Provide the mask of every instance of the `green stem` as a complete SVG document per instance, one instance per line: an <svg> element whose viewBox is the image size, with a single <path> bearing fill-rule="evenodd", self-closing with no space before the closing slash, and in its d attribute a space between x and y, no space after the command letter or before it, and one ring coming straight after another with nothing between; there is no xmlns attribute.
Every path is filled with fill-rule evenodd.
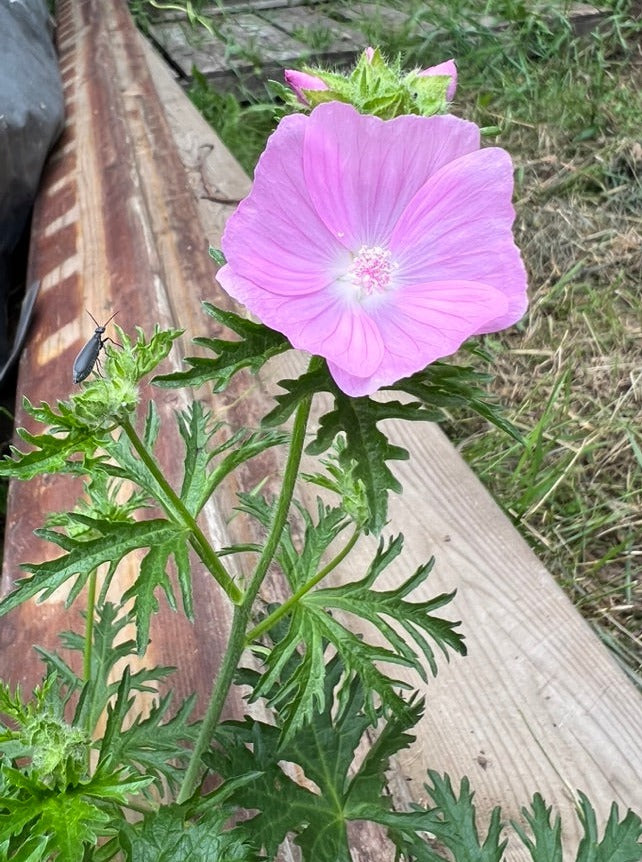
<svg viewBox="0 0 642 862"><path fill-rule="evenodd" d="M356 527L353 534L345 546L331 561L300 588L288 599L251 631L247 634L244 644L248 645L271 627L280 619L307 593L337 567L350 552L361 534L360 528Z"/></svg>
<svg viewBox="0 0 642 862"><path fill-rule="evenodd" d="M90 573L88 584L85 631L83 657L83 680L86 684L91 679L92 665L93 636L95 617L96 594L97 580L97 570L95 569ZM88 734L92 734L93 728L91 725L92 708L90 707L86 713L86 727ZM91 770L91 750L87 750L87 769L89 774Z"/></svg>
<svg viewBox="0 0 642 862"><path fill-rule="evenodd" d="M97 572L95 569L89 574L88 586L84 646L83 657L83 680L86 684L91 678L91 669L95 610L96 598Z"/></svg>
<svg viewBox="0 0 642 862"><path fill-rule="evenodd" d="M300 402L295 415L289 451L282 484L269 533L252 578L241 603L235 607L230 637L213 689L209 704L176 802L181 804L191 797L196 788L201 770L201 759L210 744L213 733L217 725L237 668L245 646L245 637L254 601L276 552L285 526L299 470L312 396L309 396ZM313 370L320 361L318 357L313 357L308 370Z"/></svg>
<svg viewBox="0 0 642 862"><path fill-rule="evenodd" d="M234 675L244 648L244 635L250 615L250 606L235 606L232 623L230 638L217 675L208 707L205 715L176 802L180 805L191 797L196 788L201 770L201 758L209 746L213 732L218 723L227 696L233 682Z"/></svg>
<svg viewBox="0 0 642 862"><path fill-rule="evenodd" d="M217 555L195 520L182 501L167 481L142 441L129 421L125 418L122 422L122 427L133 447L146 467L161 489L166 498L171 514L178 518L190 530L190 543L201 560L234 604L239 605L243 600L243 593L233 581Z"/></svg>

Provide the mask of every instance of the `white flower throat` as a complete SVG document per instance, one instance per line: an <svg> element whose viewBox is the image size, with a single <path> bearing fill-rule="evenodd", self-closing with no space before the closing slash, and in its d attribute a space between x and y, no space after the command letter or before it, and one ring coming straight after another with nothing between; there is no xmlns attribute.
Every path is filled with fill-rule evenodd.
<svg viewBox="0 0 642 862"><path fill-rule="evenodd" d="M356 290L359 299L383 294L390 289L394 273L399 266L392 258L392 253L380 246L367 246L363 245L358 251L348 269L347 276L352 285Z"/></svg>

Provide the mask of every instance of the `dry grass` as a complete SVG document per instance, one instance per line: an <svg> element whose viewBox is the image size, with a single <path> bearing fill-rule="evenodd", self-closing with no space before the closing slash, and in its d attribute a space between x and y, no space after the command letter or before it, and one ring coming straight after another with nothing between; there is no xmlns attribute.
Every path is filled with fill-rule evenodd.
<svg viewBox="0 0 642 862"><path fill-rule="evenodd" d="M493 355L494 389L529 441L525 452L467 419L450 428L461 450L562 585L639 685L642 680L642 148L634 138L601 136L580 146L571 145L552 123L531 127L515 124L506 143L517 163L519 179L516 234L530 273L531 305L523 326L485 340ZM636 82L640 70L631 69L631 94L639 92Z"/></svg>

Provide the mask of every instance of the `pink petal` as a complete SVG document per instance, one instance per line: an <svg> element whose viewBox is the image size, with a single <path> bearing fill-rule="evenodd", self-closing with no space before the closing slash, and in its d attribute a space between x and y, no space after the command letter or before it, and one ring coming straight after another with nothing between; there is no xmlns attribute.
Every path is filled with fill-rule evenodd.
<svg viewBox="0 0 642 862"><path fill-rule="evenodd" d="M346 394L356 397L371 394L381 387L389 385L422 369L436 360L452 354L486 321L502 314L508 302L501 292L486 284L462 281L452 282L444 281L426 284L420 284L400 289L395 302L386 306L376 318L385 349L381 363L372 374L354 374L330 361L329 367L335 381Z"/></svg>
<svg viewBox="0 0 642 862"><path fill-rule="evenodd" d="M377 324L362 308L358 303L348 303L329 289L318 293L296 296L276 296L271 292L262 289L258 284L237 275L227 263L218 272L217 279L228 294L245 305L265 324L286 335L294 347L325 357L353 372L363 371L366 375L373 373L382 361L384 348Z"/></svg>
<svg viewBox="0 0 642 862"><path fill-rule="evenodd" d="M306 183L315 210L333 236L355 252L361 245L386 245L398 219L415 194L433 174L450 161L478 149L480 132L475 125L452 116L419 117L406 115L385 122L376 117L360 115L352 106L337 101L318 106L311 112L305 134L303 164Z"/></svg>
<svg viewBox="0 0 642 862"><path fill-rule="evenodd" d="M276 131L270 138L257 166L252 191L228 220L222 239L222 250L235 273L277 294L307 293L319 290L334 279L338 271L345 270L347 253L329 232L312 207L305 184L302 163L304 130L310 119L302 115L284 117Z"/></svg>
<svg viewBox="0 0 642 862"><path fill-rule="evenodd" d="M399 281L409 284L431 280L459 280L481 282L493 286L504 294L507 300L507 308L495 318L480 321L475 333L495 331L518 321L526 308L526 272L519 251L514 242L511 230L514 214L511 199L513 184L511 158L500 148L488 148L465 156L445 166L431 178L409 204L396 226L390 246L400 266Z"/></svg>
<svg viewBox="0 0 642 862"><path fill-rule="evenodd" d="M451 102L455 94L457 83L457 69L454 60L451 59L440 64L430 67L419 72L419 76L449 76L451 79L446 92L446 99Z"/></svg>

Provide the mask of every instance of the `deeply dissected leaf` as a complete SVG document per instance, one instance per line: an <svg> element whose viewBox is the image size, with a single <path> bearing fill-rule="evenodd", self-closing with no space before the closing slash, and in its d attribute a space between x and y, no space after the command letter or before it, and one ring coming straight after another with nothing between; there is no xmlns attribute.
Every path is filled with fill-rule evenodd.
<svg viewBox="0 0 642 862"><path fill-rule="evenodd" d="M338 436L345 436L345 444L339 451L339 464L345 469L354 472L355 478L363 483L369 510L369 518L365 525L366 529L378 534L386 523L388 491L401 491L401 486L387 465L388 460L405 460L408 456L406 450L390 443L385 435L377 426L378 422L395 414L390 406L367 397L353 398L346 395L334 384L325 364L293 380L283 380L278 383L286 392L276 397L277 405L264 419L264 424L271 426L283 423L294 411L303 399L323 391L330 392L335 405L321 416L315 439L308 445L307 450L310 454L320 454L331 448Z"/></svg>
<svg viewBox="0 0 642 862"><path fill-rule="evenodd" d="M308 453L316 455L326 452L340 435L345 435L345 445L339 450L339 463L346 470L353 470L355 477L363 483L370 512L366 528L376 534L380 533L387 520L387 500L390 491L401 492L401 486L386 463L392 460L405 460L409 456L406 450L392 443L377 424L386 419L397 419L409 421L438 421L445 418L447 410L457 407L466 408L478 413L521 442L521 435L503 415L500 408L490 400L480 384L488 382L489 377L467 366L456 366L436 361L422 371L382 390L388 392L401 392L413 396L414 401L382 400L366 397L355 398L345 395L335 384L324 365L293 380L283 380L278 384L286 391L276 397L277 405L264 419L264 424L271 426L283 423L294 411L303 398L323 392L329 392L334 403L320 418L316 437L308 447Z"/></svg>
<svg viewBox="0 0 642 862"><path fill-rule="evenodd" d="M60 862L82 862L86 843L91 845L95 844L99 835L103 834L110 817L93 803L79 796L59 795L51 795L25 800L14 800L0 799L0 811L3 807L8 810L7 814L0 813L0 841L10 836L20 835L24 826L29 823L29 838L41 837L46 839L47 859L55 855Z"/></svg>
<svg viewBox="0 0 642 862"><path fill-rule="evenodd" d="M287 580L292 592L296 591L316 574L323 556L330 545L350 523L341 507L332 507L324 505L321 500L317 499L317 517L316 522L304 507L295 503L302 525L293 523L283 531L278 549L275 556ZM258 494L240 493L238 509L250 515L266 529L270 527L272 516L272 507L264 497ZM300 549L296 548L294 534L298 535L303 532Z"/></svg>
<svg viewBox="0 0 642 862"><path fill-rule="evenodd" d="M58 414L45 404L38 408L33 407L25 397L22 405L26 411L42 421L56 422L57 428L41 434L34 434L20 428L16 431L23 441L33 447L30 451L24 452L14 446L10 446L11 456L0 460L0 475L25 480L33 478L39 475L74 471L74 466L70 461L71 456L80 454L89 459L106 438L105 432L98 429L90 429L79 423L65 405L58 403L62 413Z"/></svg>
<svg viewBox="0 0 642 862"><path fill-rule="evenodd" d="M579 815L584 831L584 835L580 843L577 854L577 862L638 862L642 857L642 818L629 809L620 822L617 803L612 804L602 840L599 840L596 818L594 808L584 793L579 792ZM533 857L536 862L540 859Z"/></svg>
<svg viewBox="0 0 642 862"><path fill-rule="evenodd" d="M170 715L169 710L172 697L171 692L152 705L146 717L137 716L131 722L131 711L135 707L134 690L129 668L126 668L119 685L115 702L109 707L105 731L101 743L99 764L108 763L112 766L127 766L154 780L158 791L163 791L163 780L167 781L170 788L175 788L182 772L179 763L185 761L189 753L185 744L194 741L199 725L188 720L194 706L195 696L186 700L175 714Z"/></svg>
<svg viewBox="0 0 642 862"><path fill-rule="evenodd" d="M239 828L231 830L225 826L230 813L226 808L212 804L211 809L193 818L188 809L178 806L166 806L155 812L148 814L137 824L123 824L119 837L127 862L256 862L256 856L245 843L243 831Z"/></svg>
<svg viewBox="0 0 642 862"><path fill-rule="evenodd" d="M391 460L406 460L409 454L405 449L391 443L377 425L379 421L390 417L390 405L381 403L369 398L351 398L342 394L335 394L335 408L321 417L316 438L308 447L308 453L317 455L329 449L338 435L345 434L346 444L340 455L340 462L348 469L354 469L355 476L363 482L368 503L370 517L365 529L379 535L387 521L387 504L389 491L400 492L402 487L386 463Z"/></svg>
<svg viewBox="0 0 642 862"><path fill-rule="evenodd" d="M563 862L561 834L561 821L558 814L551 824L551 807L546 806L540 794L536 793L533 797L530 810L524 807L521 810L532 831L532 838L525 831L517 822L512 822L513 827L528 850L534 862Z"/></svg>
<svg viewBox="0 0 642 862"><path fill-rule="evenodd" d="M148 645L151 616L158 611L157 589L161 588L166 597L169 607L175 611L176 607L172 586L168 572L168 564L174 549L177 545L175 535L170 540L151 546L141 562L138 575L134 583L123 595L123 601L134 598L133 611L136 621L136 638L138 654L143 655ZM187 607L191 608L191 584L188 580L187 584L190 591L187 602Z"/></svg>
<svg viewBox="0 0 642 862"><path fill-rule="evenodd" d="M130 794L135 794L149 783L149 778L131 778L121 771L98 770L91 779L61 788L50 788L33 776L5 767L3 767L5 796L0 797L0 845L12 837L14 845L26 844L31 854L35 839L46 838L46 843L38 842L46 849L47 857L68 862L82 862L86 846L94 846L100 836L109 834L111 817L99 802L124 802ZM6 795L7 788L14 788L14 795Z"/></svg>
<svg viewBox="0 0 642 862"><path fill-rule="evenodd" d="M19 847L9 856L9 841L0 844L0 859L10 862L45 862L50 857L47 851L48 837L45 835L36 835L21 843Z"/></svg>
<svg viewBox="0 0 642 862"><path fill-rule="evenodd" d="M178 416L179 428L185 447L185 460L184 475L180 495L188 510L194 515L198 514L219 484L237 467L271 447L287 443L288 435L279 432L263 431L251 433L244 429L228 436L221 442L214 442L215 434L225 427L223 422L211 423L211 413L203 409L198 401ZM215 458L218 462L210 467Z"/></svg>
<svg viewBox="0 0 642 862"><path fill-rule="evenodd" d="M458 796L447 776L440 776L435 770L429 770L428 774L431 784L426 785L426 789L434 805L428 811L440 821L431 830L439 842L445 845L452 853L457 862L500 862L507 842L501 839L503 827L500 818L500 808L495 808L492 812L486 836L480 836L476 821L476 814L473 802L474 793L470 789L468 778L462 778Z"/></svg>
<svg viewBox="0 0 642 862"><path fill-rule="evenodd" d="M411 602L406 597L425 581L432 567L432 563L422 566L396 588L383 591L375 589L376 580L402 550L403 540L399 535L386 546L382 543L364 578L335 587L313 589L302 595L289 616L289 625L265 658L266 670L253 692L252 698L266 697L271 706L280 710L285 734L291 735L323 705L326 660L331 649L341 656L346 678L355 673L365 685L367 706L371 717L374 713L374 695L391 712L398 714L406 707L397 690L408 686L381 670L380 663L411 667L425 679L424 659L434 676L438 670L430 638L448 658L450 649L465 655L464 639L455 629L460 624L438 617L434 612L451 601L453 594L441 594L425 601ZM319 504L317 522L313 523L309 515L302 513L305 526L303 546L297 553L292 536L285 530L277 557L294 593L316 575L324 552L345 525L340 512ZM372 624L380 636L376 642L357 635L337 618L337 610ZM263 522L269 517L269 507L257 497L244 497L244 506Z"/></svg>
<svg viewBox="0 0 642 862"><path fill-rule="evenodd" d="M158 385L166 387L198 386L211 381L215 392L223 391L233 375L244 368L248 368L256 373L268 359L291 348L289 341L282 334L233 313L219 309L208 303L203 303L204 310L219 323L225 326L241 337L237 340L201 338L194 339L196 343L209 349L216 354L216 358L188 357L185 361L191 366L190 370L155 377L154 382Z"/></svg>
<svg viewBox="0 0 642 862"><path fill-rule="evenodd" d="M98 537L87 541L80 541L53 531L37 531L41 535L61 546L69 552L57 558L40 564L25 564L22 568L32 573L32 577L18 581L15 590L0 602L0 616L26 600L40 594L46 598L69 579L75 576L84 579L103 563L113 564L136 549L182 543L187 540L187 531L163 519L152 519L145 521L115 524L108 521L76 514L72 517L78 522L92 528Z"/></svg>
<svg viewBox="0 0 642 862"><path fill-rule="evenodd" d="M483 386L492 380L492 376L480 372L470 366L454 365L439 361L429 365L423 370L384 389L388 391L398 391L406 393L419 400L412 406L419 411L426 411L424 418L433 418L436 422L444 417L444 411L454 408L462 408L475 412L519 442L524 442L520 433L504 414L500 405L493 401Z"/></svg>
<svg viewBox="0 0 642 862"><path fill-rule="evenodd" d="M398 655L404 657L425 680L425 672L416 652L411 648L409 640L414 640L429 665L434 677L438 672L433 650L424 635L431 637L448 659L450 649L465 655L463 636L454 630L460 623L433 616L433 611L449 603L455 593L441 594L426 601L414 602L407 601L406 597L426 580L432 568L433 560L418 568L413 575L395 589L383 591L372 589L381 572L402 552L403 538L400 534L386 546L381 542L376 556L363 580L336 587L319 589L306 595L303 600L305 606L344 611L371 622L390 643ZM389 622L393 621L406 632L408 637L402 637Z"/></svg>
<svg viewBox="0 0 642 862"><path fill-rule="evenodd" d="M74 721L77 725L94 729L108 704L119 688L118 676L114 674L115 666L137 653L135 640L121 638L123 630L135 621L130 613L123 613L113 603L105 602L97 606L94 618L89 681L83 683L72 668L56 653L36 647L47 665L72 691L82 688L83 692L75 710ZM139 692L156 694L159 683L174 670L169 667L142 667L132 673L127 665L123 673L128 675L130 690ZM83 654L86 647L83 635L65 630L60 635L62 647Z"/></svg>
<svg viewBox="0 0 642 862"><path fill-rule="evenodd" d="M257 779L244 785L231 796L232 801L246 809L259 811L246 825L259 850L262 846L270 860L288 833L294 833L305 862L349 862L351 858L346 827L350 821L369 819L377 821L390 815L390 799L384 791L385 773L391 756L413 741L407 730L417 722L422 707L418 704L407 704L403 715L385 721L378 740L359 768L354 770L355 753L372 722L365 708L365 694L360 681L353 678L337 705L333 705L331 694L343 675L339 660L333 658L327 670L324 697L325 707L317 712L284 743L281 728L248 718L243 722L228 722L217 731L217 746L205 759L225 779L254 771L261 773ZM310 784L303 785L292 779L283 769L283 762L296 764ZM412 820L416 827L425 829L429 819L424 811Z"/></svg>
<svg viewBox="0 0 642 862"><path fill-rule="evenodd" d="M397 859L409 860L413 862L445 862L448 858L458 862L499 862L503 859L507 841L502 839L502 826L499 807L493 810L486 835L480 837L476 824L476 816L468 781L463 777L457 796L448 777L429 770L432 785L426 785L426 789L434 804L423 808L414 804L412 813L394 812L386 815L389 834L398 851ZM448 853L436 849L435 843L446 848ZM426 840L425 832L432 833L430 842ZM422 827L422 814L426 818Z"/></svg>

